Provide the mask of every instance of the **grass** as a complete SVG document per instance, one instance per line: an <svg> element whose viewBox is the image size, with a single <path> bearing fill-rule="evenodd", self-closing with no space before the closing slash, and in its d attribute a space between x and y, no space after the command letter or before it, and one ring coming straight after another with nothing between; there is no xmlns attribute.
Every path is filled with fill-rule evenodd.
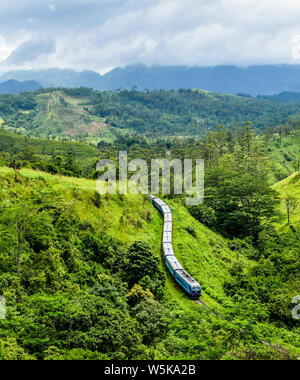
<svg viewBox="0 0 300 380"><path fill-rule="evenodd" d="M38 94L34 95L38 105L36 109L31 111L26 111L20 110L19 113L29 117L30 121L24 122L19 120L14 122L10 119L5 121L0 117L0 126L10 131L17 133L21 133L28 136L33 136L43 138L52 138L63 137L75 142L80 141L97 145L100 139L109 142L114 141L117 130L107 125L104 118L93 115L89 112L89 106L83 105L89 98L74 98L66 95L63 91L58 90L47 93Z"/></svg>
<svg viewBox="0 0 300 380"><path fill-rule="evenodd" d="M298 201L298 206L296 210L291 217L291 224L296 227L300 226L300 173L295 173L287 178L277 183L273 186L275 190L279 192L282 200L281 202L280 209L281 212L284 216L283 220L278 224L278 229L282 232L289 228L287 221L287 215L285 203L284 199L285 199L287 195L293 195Z"/></svg>
<svg viewBox="0 0 300 380"><path fill-rule="evenodd" d="M66 177L25 169L21 169L21 175L33 180L42 178L49 186L64 197L67 201L75 207L82 221L87 220L97 227L99 231L103 230L112 236L117 238L127 245L139 240L148 242L154 251L161 259L161 267L167 275L167 294L183 308L196 306L196 304L188 299L176 285L167 271L163 262L161 245L163 222L161 215L152 205L148 198L142 195L128 195L122 196L116 195L102 198L100 209L95 207L91 200L96 192L96 181L79 178ZM222 306L227 298L223 289L223 283L231 278L229 271L238 255L229 249L227 240L202 225L190 215L181 200L166 201L173 211L174 219L174 248L177 257L186 270L203 286L203 300L209 307ZM14 174L11 168L0 168L0 175L5 176ZM245 258L238 257L245 262L246 266L250 264ZM195 232L191 234L186 228Z"/></svg>
<svg viewBox="0 0 300 380"><path fill-rule="evenodd" d="M113 195L101 197L101 205L98 209L92 201L96 190L96 181L79 178L65 177L26 169L22 169L19 173L29 181L20 181L14 189L15 193L26 191L29 197L38 181L42 180L45 184L59 194L67 204L74 209L82 222L89 221L99 235L102 231L120 240L127 246L138 240L148 242L157 256L160 257L160 265L167 278L165 291L167 303L173 307L181 317L176 318L171 321L172 328L179 330L181 335L193 342L189 335L191 327L184 325L177 326L184 321L184 315L189 323L193 317L201 320L201 325L206 326L213 321L220 322L223 314L231 300L226 295L223 288L224 283L232 278L230 273L233 263L237 260L241 260L245 266L245 270L249 270L255 264L241 254L234 252L229 248L228 240L208 229L193 218L188 212L181 199L165 200L173 211L174 229L174 249L177 257L188 272L202 285L203 291L202 300L211 310L206 310L188 298L177 286L171 277L163 262L161 244L163 221L162 217L145 195ZM290 333L286 329L263 323L258 326L263 333L268 335L272 342L295 350ZM10 177L15 176L13 170L3 166L0 170L0 179L5 178L9 183ZM283 189L287 186L297 186L296 180L298 176L293 176L275 186ZM195 337L199 334L195 325ZM211 334L208 329L207 334Z"/></svg>
<svg viewBox="0 0 300 380"><path fill-rule="evenodd" d="M268 147L270 151L270 160L282 166L286 171L288 176L294 172L293 161L298 157L300 157L300 130L299 130L288 136L281 138L277 136L274 141L271 142Z"/></svg>
<svg viewBox="0 0 300 380"><path fill-rule="evenodd" d="M105 119L92 115L88 111L88 107L83 105L85 98L73 98L67 95L62 91L53 91L55 92L37 95L38 103L38 111L34 121L38 126L34 132L40 136L46 137L50 134L53 135L68 136L72 139L79 139L96 144L98 143L100 138L109 142L113 140L114 135L110 127L105 123Z"/></svg>

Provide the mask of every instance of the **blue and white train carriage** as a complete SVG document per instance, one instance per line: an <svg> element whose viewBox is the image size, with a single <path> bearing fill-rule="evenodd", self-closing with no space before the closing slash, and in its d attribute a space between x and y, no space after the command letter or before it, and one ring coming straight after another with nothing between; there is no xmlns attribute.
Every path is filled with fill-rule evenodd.
<svg viewBox="0 0 300 380"><path fill-rule="evenodd" d="M165 264L174 279L179 286L193 299L198 299L201 295L201 288L200 284L187 273L176 258L172 244L173 222L172 213L169 207L160 199L152 195L149 195L149 199L150 198L154 207L160 211L164 218L163 241L163 248L164 258Z"/></svg>

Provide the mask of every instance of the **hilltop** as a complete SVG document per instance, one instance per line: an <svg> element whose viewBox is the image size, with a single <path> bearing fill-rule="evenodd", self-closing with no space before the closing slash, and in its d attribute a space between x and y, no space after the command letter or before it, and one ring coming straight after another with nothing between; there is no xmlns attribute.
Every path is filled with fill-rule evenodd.
<svg viewBox="0 0 300 380"><path fill-rule="evenodd" d="M18 94L25 91L35 91L43 87L42 86L37 82L32 80L28 81L23 81L10 80L0 83L0 94Z"/></svg>

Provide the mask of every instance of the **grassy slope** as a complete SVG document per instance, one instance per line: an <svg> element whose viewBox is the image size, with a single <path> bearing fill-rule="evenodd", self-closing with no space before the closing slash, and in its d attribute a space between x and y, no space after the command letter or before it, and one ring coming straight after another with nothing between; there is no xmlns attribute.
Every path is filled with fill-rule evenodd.
<svg viewBox="0 0 300 380"><path fill-rule="evenodd" d="M30 135L34 135L39 137L58 136L68 136L68 138L77 140L79 138L89 142L97 144L100 138L110 142L115 137L114 128L108 126L102 118L92 115L88 112L88 108L82 104L88 99L82 98L73 98L68 96L61 91L53 91L48 93L37 94L36 98L38 105L36 114L33 120L33 124L37 127L29 131ZM17 129L9 125L5 125L4 121L0 117L0 125L4 124L7 129L27 134L29 132L19 124ZM19 111L23 113L30 113L26 111L25 112Z"/></svg>
<svg viewBox="0 0 300 380"><path fill-rule="evenodd" d="M36 124L39 126L34 132L43 135L47 135L51 130L51 134L62 134L72 136L79 136L91 133L95 136L101 137L104 132L106 125L102 119L93 117L88 114L80 104L79 100L66 96L60 91L57 91L49 93L37 95L38 105L38 113L35 119Z"/></svg>
<svg viewBox="0 0 300 380"><path fill-rule="evenodd" d="M286 169L289 174L294 173L293 162L294 159L300 156L300 131L296 131L296 132L289 136L285 137L281 139L278 137L273 141L269 145L269 149L271 150L270 157L272 161L279 164Z"/></svg>
<svg viewBox="0 0 300 380"><path fill-rule="evenodd" d="M285 217L281 224L279 228L283 231L288 228L286 214L286 210L285 206L284 199L289 193L294 196L299 200L299 205L297 209L291 218L291 224L295 225L295 226L299 227L300 223L300 174L294 173L294 174L280 182L274 185L274 189L279 192L282 199L280 210L285 216Z"/></svg>
<svg viewBox="0 0 300 380"><path fill-rule="evenodd" d="M158 211L154 209L150 201L142 195L112 196L102 198L102 204L99 209L94 206L91 200L96 190L96 182L92 180L55 176L45 173L22 168L21 174L29 179L43 178L46 184L55 190L76 209L82 221L88 220L98 232L104 231L114 237L119 239L128 245L137 240L147 241L152 247L154 252L161 258L161 267L167 275L166 292L168 299L176 308L180 314L193 315L198 315L202 309L206 315L206 311L197 304L189 299L176 285L166 269L162 259L161 242L163 221ZM180 200L167 200L174 214L174 247L177 256L188 272L200 282L203 288L202 300L212 309L208 313L217 321L221 312L225 310L228 299L224 294L223 285L226 280L232 278L229 271L238 254L233 252L228 247L228 243L226 239L211 231L191 217ZM299 351L290 340L288 331L283 328L276 328L276 337L272 333L268 324L261 324L262 331L270 331L269 336L272 342ZM6 168L0 168L0 176L13 176L13 169ZM240 255L238 259L243 261L248 269L252 267L252 263ZM185 227L194 227L196 238L186 231ZM149 211L151 216L151 222L147 222L147 215ZM142 223L141 228L137 227L137 219ZM125 221L124 225L120 224L121 215ZM204 327L206 322L206 316L202 315Z"/></svg>
<svg viewBox="0 0 300 380"><path fill-rule="evenodd" d="M14 115L8 115L6 127L19 130L23 133L29 133L42 137L49 136L65 136L76 139L86 139L91 142L96 142L101 138L111 142L116 134L135 131L141 134L161 136L183 136L202 135L207 131L214 129L221 124L231 128L235 123L239 125L249 121L259 130L267 125L274 126L285 124L291 116L299 115L299 104L270 102L269 100L225 94L221 94L198 90L184 92L180 93L155 91L148 94L141 92L103 92L100 98L95 102L99 106L98 111L94 109L95 97L76 90L67 92L59 89L33 93L38 105L36 109L29 111L18 110ZM95 112L89 113L93 108Z"/></svg>
<svg viewBox="0 0 300 380"><path fill-rule="evenodd" d="M50 185L72 203L74 202L74 188L80 195L75 202L75 206L82 220L87 219L95 225L99 225L113 236L128 244L138 240L147 241L161 258L161 265L166 273L161 254L162 220L161 216L153 207L150 201L141 195L127 195L123 199L118 196L113 196L109 199L103 198L101 209L96 209L90 201L96 189L96 181L90 180L55 176L45 173L22 168L21 174L29 178L43 177ZM208 229L192 218L180 201L173 201L168 202L174 214L174 246L177 257L183 265L203 286L203 301L210 306L220 306L226 299L223 289L223 282L230 278L229 270L236 259L236 255L228 247L226 240ZM167 292L183 307L199 307L188 299L176 286L170 276L168 276L167 285ZM196 232L196 238L186 231L185 227L193 227ZM12 169L0 168L0 175L12 173ZM146 223L146 212L150 212L152 219L150 223ZM143 227L137 228L136 223L139 218L142 222ZM125 220L124 225L120 225L121 215Z"/></svg>

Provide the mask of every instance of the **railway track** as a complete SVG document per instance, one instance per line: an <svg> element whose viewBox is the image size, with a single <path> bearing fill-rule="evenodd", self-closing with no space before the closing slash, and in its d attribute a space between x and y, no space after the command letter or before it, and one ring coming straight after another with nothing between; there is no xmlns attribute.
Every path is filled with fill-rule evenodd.
<svg viewBox="0 0 300 380"><path fill-rule="evenodd" d="M199 299L200 300L196 300L195 303L201 306L202 307L203 307L208 310L210 309L203 301Z"/></svg>

